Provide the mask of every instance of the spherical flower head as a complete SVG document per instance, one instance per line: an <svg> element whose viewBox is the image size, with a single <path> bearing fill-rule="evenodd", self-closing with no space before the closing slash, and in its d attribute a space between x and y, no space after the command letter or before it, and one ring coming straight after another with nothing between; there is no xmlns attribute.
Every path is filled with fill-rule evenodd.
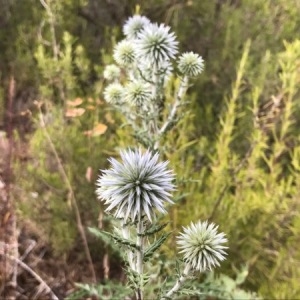
<svg viewBox="0 0 300 300"><path fill-rule="evenodd" d="M113 158L110 158L111 168L104 171L97 181L98 187L96 191L98 198L105 201L103 202L109 206L105 209L108 212L114 211L114 216L126 220L136 221L145 215L151 223L157 212L166 213L164 206L165 202L173 203L170 198L171 196L170 192L174 190L174 185L171 183L174 177L173 172L167 169L168 162L159 162L159 157L158 152L154 154L147 150L144 154L140 148L133 150L125 150L120 152L122 161L120 162Z"/></svg>
<svg viewBox="0 0 300 300"><path fill-rule="evenodd" d="M138 34L137 45L137 53L139 57L157 65L174 58L178 51L178 42L175 37L174 33L170 32L170 27L163 24L150 24L145 26L143 30Z"/></svg>
<svg viewBox="0 0 300 300"><path fill-rule="evenodd" d="M124 88L121 84L117 83L111 83L113 84L109 84L104 91L104 98L106 101L107 102L113 104L122 104L124 101Z"/></svg>
<svg viewBox="0 0 300 300"><path fill-rule="evenodd" d="M140 107L141 107L151 99L152 93L150 84L147 83L142 81L133 81L128 83L125 87L125 100L133 105Z"/></svg>
<svg viewBox="0 0 300 300"><path fill-rule="evenodd" d="M177 243L181 251L179 252L184 254L183 260L191 267L191 269L203 272L207 270L211 270L214 266L219 266L219 262L225 259L226 252L223 250L229 247L227 247L222 245L228 241L224 233L217 233L218 226L212 223L210 225L207 221L203 222L199 222L195 224L193 222L189 227L183 228L183 232L177 238Z"/></svg>
<svg viewBox="0 0 300 300"><path fill-rule="evenodd" d="M123 31L127 39L135 39L137 38L139 33L142 31L145 26L150 24L150 20L147 18L143 16L138 15L134 15L127 20L123 28Z"/></svg>
<svg viewBox="0 0 300 300"><path fill-rule="evenodd" d="M114 50L113 56L115 60L119 65L124 67L132 65L135 62L136 58L136 52L134 46L134 45L131 41L127 40L123 40L117 44Z"/></svg>
<svg viewBox="0 0 300 300"><path fill-rule="evenodd" d="M120 77L121 71L119 67L113 64L107 66L106 67L103 73L104 78L110 81L112 81L118 79Z"/></svg>
<svg viewBox="0 0 300 300"><path fill-rule="evenodd" d="M192 52L189 52L182 54L179 59L179 62L178 67L181 73L186 76L193 77L198 75L203 71L204 67L204 61L201 56Z"/></svg>

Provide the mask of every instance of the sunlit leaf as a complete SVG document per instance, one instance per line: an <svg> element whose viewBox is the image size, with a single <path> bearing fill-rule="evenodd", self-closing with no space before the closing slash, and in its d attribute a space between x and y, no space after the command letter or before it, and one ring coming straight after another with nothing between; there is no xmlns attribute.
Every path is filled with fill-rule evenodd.
<svg viewBox="0 0 300 300"><path fill-rule="evenodd" d="M83 115L85 111L85 109L83 108L68 108L65 114L66 117L78 117Z"/></svg>
<svg viewBox="0 0 300 300"><path fill-rule="evenodd" d="M100 123L96 125L92 130L92 134L93 136L97 136L101 135L105 133L107 129L107 125Z"/></svg>
<svg viewBox="0 0 300 300"><path fill-rule="evenodd" d="M80 105L81 103L82 105L83 100L81 98L77 98L72 101L67 101L67 105L70 106L75 107Z"/></svg>

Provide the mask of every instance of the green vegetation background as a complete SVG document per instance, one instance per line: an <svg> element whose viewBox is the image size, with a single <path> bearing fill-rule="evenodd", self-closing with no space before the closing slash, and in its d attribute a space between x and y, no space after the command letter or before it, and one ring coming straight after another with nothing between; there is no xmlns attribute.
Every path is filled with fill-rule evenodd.
<svg viewBox="0 0 300 300"><path fill-rule="evenodd" d="M118 149L133 144L129 128L120 128L122 118L109 109L102 100L104 81L102 74L104 66L113 61L111 54L114 45L122 36L121 27L125 20L135 12L136 5L140 4L140 12L154 22L165 22L178 35L181 51L194 51L205 58L205 71L193 84L186 97L191 101L190 108L177 128L170 133L164 143L165 155L170 161L178 177L177 206L171 210L172 227L175 231L192 220L209 219L219 225L229 238L229 257L220 271L232 277L246 264L249 274L243 286L268 299L295 299L300 297L300 220L299 216L300 192L300 60L299 19L300 5L299 0L191 0L187 1L155 0L141 1L55 0L47 1L25 0L0 1L0 96L0 117L5 121L6 98L10 77L14 77L17 86L14 107L17 140L29 142L29 158L26 163L17 161L14 172L17 186L14 195L20 218L32 220L50 243L57 255L67 254L78 240L76 215L70 193L70 186L75 196L84 226L96 226L102 210L94 195L95 181L98 170L107 166L107 157L118 154ZM99 256L99 246L92 238L89 242L92 257ZM108 126L106 131L93 134L93 129L101 124ZM38 108L41 104L47 131L42 127ZM32 125L25 128L27 108L31 113ZM164 251L171 256L174 246L171 241ZM81 111L73 109L76 101L80 102ZM45 135L50 135L56 153ZM66 173L61 172L61 163Z"/></svg>

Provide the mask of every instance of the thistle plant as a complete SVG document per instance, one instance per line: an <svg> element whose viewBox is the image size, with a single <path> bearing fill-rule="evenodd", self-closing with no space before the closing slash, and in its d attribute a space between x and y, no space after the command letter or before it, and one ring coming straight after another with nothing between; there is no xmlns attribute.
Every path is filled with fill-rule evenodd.
<svg viewBox="0 0 300 300"><path fill-rule="evenodd" d="M167 214L166 205L173 205L171 192L175 190L174 179L174 173L168 169L168 161L160 162L158 153L148 150L144 152L140 149L121 151L121 163L114 158L110 158L111 168L103 171L96 183L98 187L96 191L98 197L106 206L106 212L111 214L120 221L116 224L115 233L106 233L124 248L126 254L124 258L128 264L127 274L129 282L139 300L143 299L143 291L148 279L146 264L153 255L166 240L170 233L160 233L167 224L159 224L158 214ZM196 223L184 228L177 238L178 247L182 255L183 271L173 286L169 291L163 291L161 297L167 299L179 291L186 280L193 276L195 272L206 272L219 265L225 258L227 247L223 245L227 240L224 233L217 233L217 226L206 221Z"/></svg>
<svg viewBox="0 0 300 300"><path fill-rule="evenodd" d="M115 46L113 57L117 65L108 65L104 72L104 77L110 82L104 90L104 99L124 115L127 124L131 125L134 137L147 151L140 147L120 151L120 161L114 158L108 159L111 165L109 169L102 171L97 181L96 193L99 200L103 202L106 212L112 215L116 220L113 233L103 231L101 234L111 238L120 245L124 258L127 263L126 269L129 286L134 290L136 299L140 300L144 299L144 290L151 276L148 272L148 267L154 255L171 234L165 232L166 223L160 223L161 216L167 213L169 206L174 204L171 193L175 191L175 174L170 170L168 161L160 161L159 151L161 138L176 125L179 120L178 110L186 107L188 101L184 98L191 78L198 76L203 71L204 62L201 56L192 52L184 53L176 59L178 52L178 42L170 27L163 24L152 24L145 16L132 16L125 24L123 30L126 37ZM210 271L217 266L225 259L226 254L224 245L227 241L224 233L219 233L216 225L198 221L184 228L177 238L178 249L182 256L180 263L181 269L173 283L159 293L158 298L169 299L181 290L186 281L194 276L198 272ZM177 77L179 83L175 90L171 104L166 105L166 90L168 79ZM121 73L127 75L122 77L117 78Z"/></svg>
<svg viewBox="0 0 300 300"><path fill-rule="evenodd" d="M123 30L125 38L116 45L113 53L113 57L118 67L125 76L117 78L118 70L115 65L108 65L104 72L104 77L112 82L105 88L104 95L105 100L114 105L114 107L124 115L126 124L129 124L133 130L133 135L145 148L156 150L160 149L160 142L163 136L175 126L180 119L180 115L178 111L185 108L188 102L185 96L191 79L201 74L204 68L204 62L201 56L192 52L187 52L177 57L178 53L178 42L175 34L172 32L170 27L163 24L150 23L150 20L143 16L136 15L128 19L124 26ZM179 82L171 99L166 103L166 91L168 88L168 82L170 78L177 78L176 82Z"/></svg>

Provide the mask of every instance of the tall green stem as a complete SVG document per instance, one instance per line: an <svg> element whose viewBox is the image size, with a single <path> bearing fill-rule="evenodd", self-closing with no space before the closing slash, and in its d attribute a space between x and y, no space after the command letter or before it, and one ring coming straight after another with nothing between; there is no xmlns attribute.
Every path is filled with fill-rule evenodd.
<svg viewBox="0 0 300 300"><path fill-rule="evenodd" d="M139 216L139 220L137 226L137 244L138 248L137 252L136 269L136 270L139 275L139 286L136 292L136 296L137 300L143 300L143 266L144 246L144 238L141 234L143 233L144 229L143 221L141 220L141 216Z"/></svg>
<svg viewBox="0 0 300 300"><path fill-rule="evenodd" d="M130 240L130 232L128 226L124 220L122 223L122 234L124 239ZM135 272L135 266L133 256L133 252L129 249L127 249L127 255L128 263L131 269L133 269Z"/></svg>

